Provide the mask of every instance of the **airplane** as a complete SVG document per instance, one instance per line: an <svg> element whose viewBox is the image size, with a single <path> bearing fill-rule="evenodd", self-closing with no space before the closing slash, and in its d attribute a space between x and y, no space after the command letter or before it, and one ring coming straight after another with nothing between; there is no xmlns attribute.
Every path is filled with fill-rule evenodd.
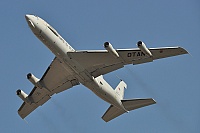
<svg viewBox="0 0 200 133"><path fill-rule="evenodd" d="M41 18L35 15L26 14L25 18L30 28L37 38L48 47L55 56L55 57L40 80L31 73L27 74L27 78L34 86L32 90L28 96L23 90L17 89L16 94L24 101L18 111L19 116L23 119L27 116L39 106L43 105L46 102L55 94L59 93L75 86L81 84L88 88L99 97L110 104L110 106L101 118L106 122L108 122L121 115L135 109L154 104L157 102L152 98L136 99L124 99L124 91L127 87L127 85L122 79L115 89L114 89L104 80L103 75L113 71L121 68L129 64L140 64L154 61L154 60L188 53L184 48L178 47L169 47L151 48L147 48L144 42L140 41L139 40L136 44L139 48L122 49L114 49L110 42L105 42L104 45L105 50L81 50L79 51L72 48L58 33L54 28Z"/></svg>

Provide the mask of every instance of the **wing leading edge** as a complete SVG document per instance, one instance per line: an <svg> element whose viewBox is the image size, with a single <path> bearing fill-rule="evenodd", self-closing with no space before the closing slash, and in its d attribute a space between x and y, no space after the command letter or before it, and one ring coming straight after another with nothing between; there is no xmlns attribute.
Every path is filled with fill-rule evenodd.
<svg viewBox="0 0 200 133"><path fill-rule="evenodd" d="M50 65L39 82L41 83L43 87L41 88L35 86L32 90L28 96L31 102L30 104L25 102L22 104L18 111L18 113L22 119L23 119L38 107L42 105L50 99L53 94L61 92L70 88L74 86L79 84L78 80L73 76L68 74L66 70L62 67L61 62L56 58L55 58Z"/></svg>

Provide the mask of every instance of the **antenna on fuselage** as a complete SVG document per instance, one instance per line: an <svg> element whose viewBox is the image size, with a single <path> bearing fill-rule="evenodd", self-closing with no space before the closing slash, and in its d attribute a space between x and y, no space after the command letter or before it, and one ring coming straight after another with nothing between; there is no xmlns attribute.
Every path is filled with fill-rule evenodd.
<svg viewBox="0 0 200 133"><path fill-rule="evenodd" d="M24 119L23 120L28 124L28 121Z"/></svg>
<svg viewBox="0 0 200 133"><path fill-rule="evenodd" d="M124 81L117 75L116 76L120 81Z"/></svg>

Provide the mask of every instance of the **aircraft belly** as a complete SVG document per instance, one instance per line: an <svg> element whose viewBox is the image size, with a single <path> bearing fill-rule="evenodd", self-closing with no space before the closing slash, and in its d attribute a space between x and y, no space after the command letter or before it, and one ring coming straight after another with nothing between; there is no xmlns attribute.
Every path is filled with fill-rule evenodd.
<svg viewBox="0 0 200 133"><path fill-rule="evenodd" d="M107 96L106 93L102 91L102 89L98 87L100 86L94 85L96 84L89 82L91 83L82 84L88 88L95 94L100 98L105 101L111 104L113 102L109 99L111 98L108 98L108 94Z"/></svg>
<svg viewBox="0 0 200 133"><path fill-rule="evenodd" d="M53 35L52 36L50 32L49 34L47 30L46 32L41 34L40 37L41 35L42 39L40 39L54 54L58 57L61 57L66 56L67 50L68 52L68 48L65 43L66 42L61 41L57 36Z"/></svg>
<svg viewBox="0 0 200 133"><path fill-rule="evenodd" d="M105 101L109 103L118 107L119 107L119 101L115 94L115 92L112 88L111 86L101 86L101 84L99 84L97 79L98 77L94 79L92 80L94 81L87 82L84 84L82 84L88 88L100 98ZM104 84L106 82L104 82L101 80Z"/></svg>

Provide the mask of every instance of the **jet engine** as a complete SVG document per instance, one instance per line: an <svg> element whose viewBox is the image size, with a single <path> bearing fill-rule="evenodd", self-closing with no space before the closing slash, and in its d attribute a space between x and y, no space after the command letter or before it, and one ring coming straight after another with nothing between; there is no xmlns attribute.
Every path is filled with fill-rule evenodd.
<svg viewBox="0 0 200 133"><path fill-rule="evenodd" d="M149 49L148 49L144 43L145 42L139 41L137 43L138 48L143 52L149 56L152 57L153 56Z"/></svg>
<svg viewBox="0 0 200 133"><path fill-rule="evenodd" d="M27 78L31 83L37 87L42 88L41 84L39 82L40 79L36 78L33 74L29 73L28 75L27 73Z"/></svg>
<svg viewBox="0 0 200 133"><path fill-rule="evenodd" d="M31 102L28 97L28 95L24 92L22 90L18 89L16 92L16 93L23 101L27 103L31 103Z"/></svg>
<svg viewBox="0 0 200 133"><path fill-rule="evenodd" d="M117 52L109 42L105 42L104 44L104 48L113 56L116 58L120 57L119 56L119 54Z"/></svg>

